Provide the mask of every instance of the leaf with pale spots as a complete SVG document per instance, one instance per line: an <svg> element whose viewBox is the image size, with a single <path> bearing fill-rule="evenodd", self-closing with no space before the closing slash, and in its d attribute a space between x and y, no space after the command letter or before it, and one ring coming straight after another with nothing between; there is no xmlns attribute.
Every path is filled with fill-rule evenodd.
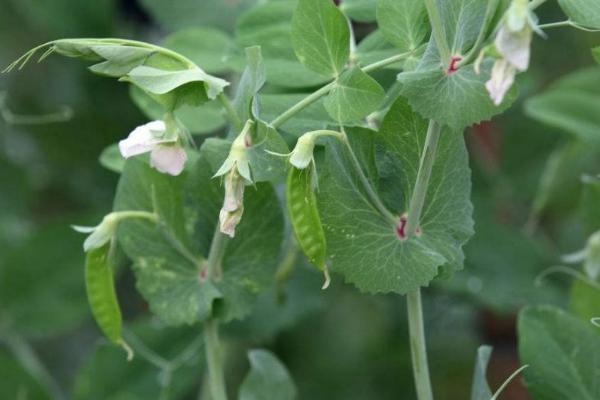
<svg viewBox="0 0 600 400"><path fill-rule="evenodd" d="M206 159L207 155L204 151L201 157L195 157L188 171L178 177L171 177L157 172L139 159L132 159L127 162L119 183L115 204L115 210L132 210L157 211L162 222L158 225L142 220L130 220L122 222L118 231L119 241L128 257L134 262L133 268L137 279L137 288L148 302L152 311L169 325L189 324L202 320L212 313L216 313L228 320L244 317L251 309L256 295L268 285L274 270L281 240L283 223L280 209L272 189L267 185L246 190L245 206L247 214L238 228L236 238L228 242L227 253L223 261L223 276L219 281L211 282L204 279L203 271L223 196L223 190L218 179L211 179L214 172ZM270 241L259 241L255 238L270 236Z"/></svg>
<svg viewBox="0 0 600 400"><path fill-rule="evenodd" d="M352 168L346 149L333 141L328 144L325 165L320 167L319 205L322 215L333 271L344 275L346 280L366 292L394 292L403 294L428 284L438 273L441 267L450 271L461 269L463 260L462 246L473 233L472 208L470 201L470 173L465 145L461 134L446 129L442 133L425 202L418 235L402 240L396 226L392 225L371 203ZM403 98L399 98L387 114L376 140L372 132L362 129L351 129L348 133L353 147L358 154L369 180L379 188L380 195L390 210L401 216L405 214L413 189L427 128L426 121L413 112Z"/></svg>

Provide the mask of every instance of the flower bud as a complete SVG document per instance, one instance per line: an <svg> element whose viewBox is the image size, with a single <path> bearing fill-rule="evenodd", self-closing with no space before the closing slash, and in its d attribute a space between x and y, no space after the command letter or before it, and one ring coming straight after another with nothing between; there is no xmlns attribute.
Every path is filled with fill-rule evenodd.
<svg viewBox="0 0 600 400"><path fill-rule="evenodd" d="M295 167L299 169L303 169L307 168L310 163L313 159L313 155L315 144L317 137L317 132L308 132L300 137L297 141L296 145L290 155L290 163Z"/></svg>
<svg viewBox="0 0 600 400"><path fill-rule="evenodd" d="M84 242L83 247L85 252L103 247L106 244L110 241L115 234L119 219L117 213L110 213L104 217L101 223L95 227L73 226L73 229L82 233L91 233Z"/></svg>
<svg viewBox="0 0 600 400"><path fill-rule="evenodd" d="M584 269L586 273L591 279L595 280L599 277L600 273L600 230L591 236L588 240L586 247L586 255L584 263Z"/></svg>
<svg viewBox="0 0 600 400"><path fill-rule="evenodd" d="M235 229L241 220L244 208L243 203L243 198L245 186L245 181L235 168L232 168L225 179L225 195L223 205L219 215L220 225L220 231L225 234L233 238L235 235Z"/></svg>

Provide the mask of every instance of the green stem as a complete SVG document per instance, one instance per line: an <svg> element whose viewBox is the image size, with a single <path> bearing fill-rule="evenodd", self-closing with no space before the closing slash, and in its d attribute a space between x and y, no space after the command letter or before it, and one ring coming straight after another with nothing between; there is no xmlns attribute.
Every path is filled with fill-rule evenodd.
<svg viewBox="0 0 600 400"><path fill-rule="evenodd" d="M209 317L204 323L204 339L208 369L211 400L227 400L226 388L225 384L222 348L219 337L219 322L217 318ZM227 238L222 232L221 234L218 224L215 229L207 262L207 279L219 279L222 274L221 266L227 243Z"/></svg>
<svg viewBox="0 0 600 400"><path fill-rule="evenodd" d="M432 400L433 398L427 358L423 318L423 314L420 289L407 293L407 305L409 328L411 350L413 370L417 395L417 400Z"/></svg>
<svg viewBox="0 0 600 400"><path fill-rule="evenodd" d="M211 396L211 400L227 400L227 396L225 388L225 381L223 371L223 361L222 350L219 338L218 324L218 320L210 317L204 324L204 336L209 376L209 383Z"/></svg>
<svg viewBox="0 0 600 400"><path fill-rule="evenodd" d="M419 168L417 175L416 181L409 205L407 222L406 227L406 233L410 236L414 234L418 227L424 205L427 190L433 167L438 142L440 137L441 127L437 122L430 120L424 147L422 151Z"/></svg>
<svg viewBox="0 0 600 400"><path fill-rule="evenodd" d="M432 400L433 398L427 358L423 319L421 295L420 288L407 294L407 306L413 371L418 400ZM430 119L424 147L422 151L419 168L414 189L410 201L407 220L406 230L407 236L412 236L418 228L435 159L435 155L441 132L441 125Z"/></svg>
<svg viewBox="0 0 600 400"><path fill-rule="evenodd" d="M242 130L244 125L243 121L239 117L233 105L227 96L222 92L217 96L219 101L223 107L227 115L229 120L235 127L238 132Z"/></svg>
<svg viewBox="0 0 600 400"><path fill-rule="evenodd" d="M489 0L481 29L475 43L471 49L465 57L459 63L457 67L459 68L469 63L474 60L477 56L479 49L481 45L485 39L488 32L488 26L492 19L496 11L499 0Z"/></svg>
<svg viewBox="0 0 600 400"><path fill-rule="evenodd" d="M350 156L351 163L355 171L359 178L366 193L373 205L392 225L397 226L398 220L385 206L373 188L363 171L359 161L349 142L347 135L344 132L341 140L345 145Z"/></svg>
<svg viewBox="0 0 600 400"><path fill-rule="evenodd" d="M327 84L300 101L296 104L274 119L270 124L272 127L277 128L284 124L288 120L301 111L327 94L335 86L335 81ZM416 50L402 53L368 65L362 68L363 72L368 73L399 62L413 54Z"/></svg>
<svg viewBox="0 0 600 400"><path fill-rule="evenodd" d="M546 0L532 0L530 4L529 3L529 7L531 10L535 10L538 7L542 5L542 4L546 2Z"/></svg>
<svg viewBox="0 0 600 400"><path fill-rule="evenodd" d="M2 334L1 340L4 341L15 357L21 364L46 390L51 397L56 400L64 400L66 398L60 387L39 358L34 350L28 342L18 335L11 333Z"/></svg>
<svg viewBox="0 0 600 400"><path fill-rule="evenodd" d="M425 0L425 2L432 30L433 36L437 45L440 54L441 60L444 65L450 64L451 54L447 41L445 29L435 0Z"/></svg>

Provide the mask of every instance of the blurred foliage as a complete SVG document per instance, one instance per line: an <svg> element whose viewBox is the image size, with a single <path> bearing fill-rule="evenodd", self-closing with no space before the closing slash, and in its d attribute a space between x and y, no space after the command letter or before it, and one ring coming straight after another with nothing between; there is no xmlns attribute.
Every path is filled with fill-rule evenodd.
<svg viewBox="0 0 600 400"><path fill-rule="evenodd" d="M102 151L147 119L159 116L161 108L117 82L93 76L74 61L50 58L46 63L27 65L26 71L0 76L0 92L6 92L4 107L19 115L45 115L69 107L74 117L67 121L42 124L11 124L0 119L0 345L0 399L45 399L64 395L78 399L126 399L153 398L168 385L170 398L193 399L202 385L202 361L198 353L178 358L194 341L199 326L165 329L147 318L147 307L134 289L130 269L124 268L118 285L128 328L167 364L142 355L128 364L121 350L106 346L91 320L84 294L82 238L68 228L70 224L92 225L110 209L118 175L97 163ZM559 262L560 255L582 248L588 234L600 228L592 220L589 181L580 177L600 174L598 103L600 69L596 66L555 82L561 76L593 63L589 48L600 43L598 36L566 29L548 31L551 40L535 39L532 70L520 77L522 102L494 121L472 128L467 135L474 178L476 234L466 249L467 267L451 280L439 282L427 290L426 317L432 373L438 400L468 398L476 347L483 341L497 347L489 372L494 377L516 362L514 315L524 304L569 304L576 315L588 320L598 308L597 293L581 282L574 286L569 301L566 278L553 278L536 288L533 280L544 269ZM281 358L294 379L301 399L393 399L414 397L403 299L393 296L364 296L335 279L329 291L319 291L320 276L305 269L304 260L299 260L287 286L261 295L255 315L229 326L225 334L229 350L229 380L235 389L248 369L246 350L266 345ZM60 37L129 37L163 44L187 55L212 73L224 75L243 68L242 47L261 43L266 62L269 95L261 99L268 120L323 79L306 69L301 80L288 81L285 68L305 68L296 62L289 41L289 2L269 1L250 11L256 0L144 0L136 1L0 0L0 67L8 64L27 48ZM225 121L217 108L206 106L180 116L195 134L207 134L221 131ZM312 106L282 128L294 136L322 121L323 108ZM344 6L355 21L371 22L374 14L369 1L354 0ZM544 22L562 19L557 6L548 3L539 14ZM517 388L505 393L505 399L527 399ZM357 31L366 37L370 25L360 24ZM358 47L374 52L386 52L363 43ZM393 74L380 73L376 79L393 79ZM105 155L105 165L119 169L111 160Z"/></svg>

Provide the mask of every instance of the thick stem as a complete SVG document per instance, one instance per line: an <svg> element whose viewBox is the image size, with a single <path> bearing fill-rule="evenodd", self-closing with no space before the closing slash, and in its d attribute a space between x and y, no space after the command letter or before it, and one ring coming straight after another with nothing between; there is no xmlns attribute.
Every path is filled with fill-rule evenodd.
<svg viewBox="0 0 600 400"><path fill-rule="evenodd" d="M209 384L211 396L211 400L227 400L227 396L225 388L225 381L223 371L223 361L222 350L219 338L218 325L218 320L210 317L204 324L204 336L209 377Z"/></svg>
<svg viewBox="0 0 600 400"><path fill-rule="evenodd" d="M420 288L407 294L407 304L410 340L414 376L418 400L432 400L433 398L427 358L423 319L423 315ZM421 157L415 185L409 206L406 229L407 235L412 236L418 228L435 159L435 155L441 132L441 127L436 121L430 120L427 135Z"/></svg>
<svg viewBox="0 0 600 400"><path fill-rule="evenodd" d="M204 323L204 339L209 378L209 388L211 395L211 400L227 400L226 389L224 375L224 368L221 343L219 337L219 322L217 318L209 317ZM221 266L224 253L226 248L227 240L226 236L220 232L218 224L213 237L207 261L207 279L212 280L220 278L222 273Z"/></svg>
<svg viewBox="0 0 600 400"><path fill-rule="evenodd" d="M448 46L445 29L435 0L425 0L425 2L432 30L432 33L438 48L442 62L446 65L450 64L451 54Z"/></svg>
<svg viewBox="0 0 600 400"><path fill-rule="evenodd" d="M420 288L407 294L407 305L409 328L411 352L414 378L417 395L417 400L432 400L433 398L427 358L426 346L424 330L423 314Z"/></svg>

